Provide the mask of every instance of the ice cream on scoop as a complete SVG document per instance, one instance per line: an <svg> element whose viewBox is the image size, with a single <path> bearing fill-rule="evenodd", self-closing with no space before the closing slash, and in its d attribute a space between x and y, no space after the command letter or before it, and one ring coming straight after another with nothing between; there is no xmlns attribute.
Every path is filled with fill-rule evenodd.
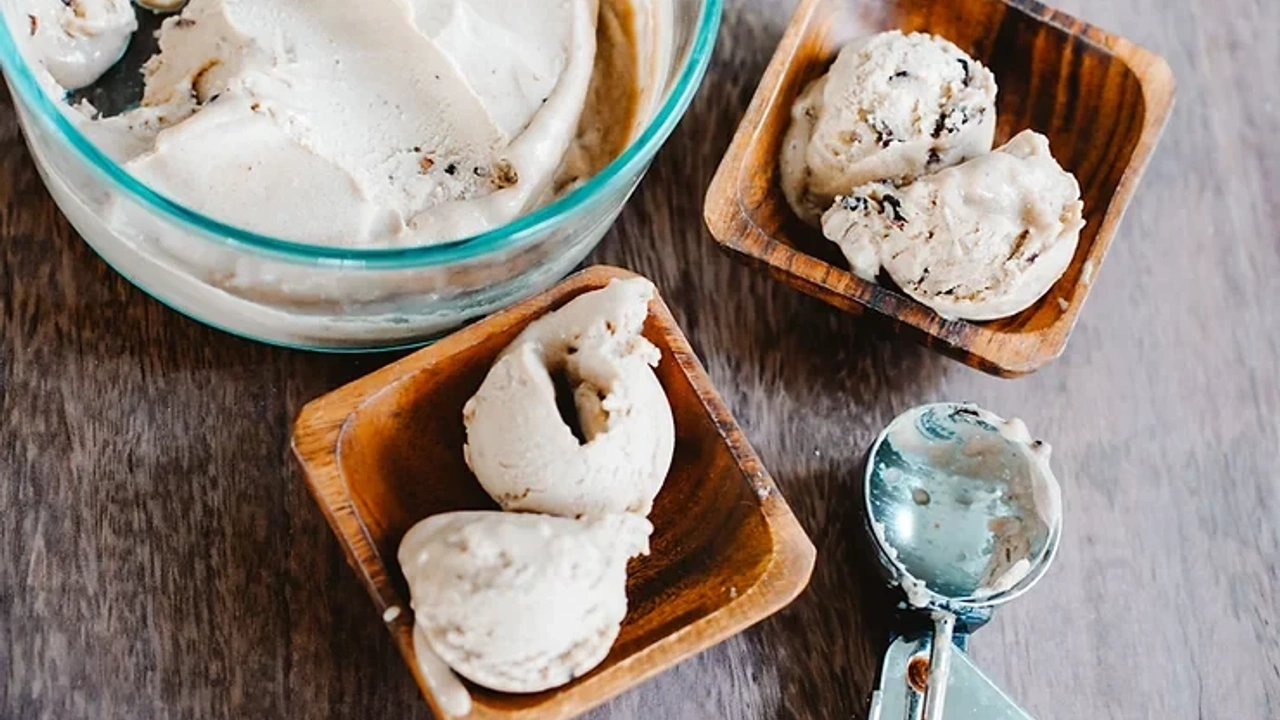
<svg viewBox="0 0 1280 720"><path fill-rule="evenodd" d="M669 401L653 370L661 353L641 335L654 289L646 279L613 280L605 288L579 296L560 309L530 324L501 354L475 395L465 404L463 418L467 434L465 459L483 487L506 510L542 512L567 517L591 516L609 513L648 513L669 469L674 449L674 423Z"/></svg>
<svg viewBox="0 0 1280 720"><path fill-rule="evenodd" d="M16 3L5 2L5 9L12 32L18 33L25 28L30 51L60 86L72 90L92 84L122 56L137 25L134 9L129 0L24 0Z"/></svg>
<svg viewBox="0 0 1280 720"><path fill-rule="evenodd" d="M1047 138L1028 129L994 152L928 176L902 188L882 183L865 184L842 197L823 217L823 234L839 245L856 275L873 282L882 269L907 294L949 319L989 320L1014 315L1036 302L1062 276L1073 257L1084 222L1078 182L1052 158Z"/></svg>
<svg viewBox="0 0 1280 720"><path fill-rule="evenodd" d="M491 512L456 512L429 517L413 527L401 542L398 559L410 589L416 626L433 652L456 672L482 686L503 692L530 693L560 686L588 672L605 658L618 633L627 608L625 589L627 560L648 551L648 538L653 528L645 518L629 514L582 521L534 514Z"/></svg>
<svg viewBox="0 0 1280 720"><path fill-rule="evenodd" d="M801 218L815 226L836 196L846 194L854 187L877 180L900 184L990 151L996 122L995 102L997 87L992 72L947 40L927 34L890 31L852 42L843 48L828 73L812 83L795 102L780 157L781 184L790 205Z"/></svg>

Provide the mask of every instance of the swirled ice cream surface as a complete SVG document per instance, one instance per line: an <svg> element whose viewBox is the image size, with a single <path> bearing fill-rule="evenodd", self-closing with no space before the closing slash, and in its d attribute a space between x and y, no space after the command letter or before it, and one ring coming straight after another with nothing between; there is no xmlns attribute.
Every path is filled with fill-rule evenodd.
<svg viewBox="0 0 1280 720"><path fill-rule="evenodd" d="M145 93L140 107L107 119L81 104L85 134L134 176L171 199L228 224L259 233L311 244L350 246L406 246L456 239L500 226L547 200L558 168L575 135L591 77L596 47L597 0L361 0L191 0L180 14L166 19L159 33L160 52L145 65ZM62 86L85 85L106 70L102 62L70 72L60 60L77 54L33 36L28 49ZM8 16L17 37L25 5L52 18L49 0L14 0ZM99 46L92 58L118 51L98 33L83 36ZM100 16L118 3L82 0L75 5L102 6Z"/></svg>

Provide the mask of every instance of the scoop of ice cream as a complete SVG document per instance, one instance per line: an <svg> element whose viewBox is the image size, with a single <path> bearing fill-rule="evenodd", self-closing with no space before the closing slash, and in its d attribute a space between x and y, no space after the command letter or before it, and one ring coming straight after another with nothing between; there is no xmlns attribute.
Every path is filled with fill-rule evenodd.
<svg viewBox="0 0 1280 720"><path fill-rule="evenodd" d="M465 404L463 417L467 432L466 461L486 491L506 510L543 512L568 517L630 512L647 515L670 467L674 446L674 424L669 401L652 368L660 360L660 352L641 335L654 289L646 279L613 280L605 288L579 296L560 309L530 324L499 357L475 395Z"/></svg>
<svg viewBox="0 0 1280 720"><path fill-rule="evenodd" d="M992 153L925 177L901 189L880 182L863 186L838 200L823 218L823 234L839 245L856 275L874 281L882 268L907 294L949 319L989 320L1013 315L1032 305L1062 276L1072 259L1084 222L1078 182L1052 158L1047 138L1028 129Z"/></svg>
<svg viewBox="0 0 1280 720"><path fill-rule="evenodd" d="M874 180L900 184L990 151L994 136L996 83L991 72L952 43L937 36L891 31L853 42L843 48L827 74L812 83L795 102L780 157L781 184L790 205L803 220L816 225L835 197Z"/></svg>
<svg viewBox="0 0 1280 720"><path fill-rule="evenodd" d="M631 514L588 520L575 520L542 515L493 512L457 512L430 517L416 524L401 542L398 558L410 589L416 623L433 651L457 673L489 689L518 693L537 692L562 685L591 670L604 659L617 636L626 612L626 565L630 558L648 551L649 521Z"/></svg>
<svg viewBox="0 0 1280 720"><path fill-rule="evenodd" d="M137 25L135 11L129 0L24 0L5 4L6 15L15 38L26 36L29 49L35 59L43 65L62 88L75 89L92 84L122 56Z"/></svg>

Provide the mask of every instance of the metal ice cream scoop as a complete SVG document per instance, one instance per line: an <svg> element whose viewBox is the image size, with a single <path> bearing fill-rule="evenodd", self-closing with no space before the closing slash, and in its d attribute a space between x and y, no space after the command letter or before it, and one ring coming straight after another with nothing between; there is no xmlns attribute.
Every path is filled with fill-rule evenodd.
<svg viewBox="0 0 1280 720"><path fill-rule="evenodd" d="M886 657L886 673L898 669L921 690L909 695L903 717L941 720L949 682L954 637L964 638L987 621L993 608L1026 592L1042 577L1057 551L1062 521L1060 489L1049 466L1050 446L1031 437L1021 420L1007 420L970 404L940 403L917 407L899 416L881 433L867 455L864 492L868 529L889 581L903 590L903 608L929 617L934 629L926 669L908 677L907 668L890 668Z"/></svg>

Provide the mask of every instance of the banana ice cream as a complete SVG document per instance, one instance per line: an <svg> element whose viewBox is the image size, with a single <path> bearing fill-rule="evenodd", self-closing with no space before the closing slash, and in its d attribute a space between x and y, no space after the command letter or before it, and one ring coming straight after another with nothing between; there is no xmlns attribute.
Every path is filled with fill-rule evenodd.
<svg viewBox="0 0 1280 720"><path fill-rule="evenodd" d="M991 151L996 121L996 81L991 71L950 42L934 35L891 31L845 45L827 74L813 82L796 101L780 157L781 183L789 204L802 219L816 226L835 198L858 186L877 181L901 184Z"/></svg>
<svg viewBox="0 0 1280 720"><path fill-rule="evenodd" d="M587 521L538 515L494 512L457 512L429 517L411 528L400 545L399 560L411 592L416 628L434 653L459 674L480 685L503 692L528 693L554 688L590 671L604 659L617 636L627 608L625 588L627 560L647 552L651 523L637 515L616 515Z"/></svg>
<svg viewBox="0 0 1280 720"><path fill-rule="evenodd" d="M823 217L823 234L839 245L856 275L873 282L883 269L904 292L947 318L987 320L1011 316L1034 304L1060 278L1070 264L1084 224L1078 181L1052 158L1047 138L1027 129L993 152L898 188L882 182L860 186L839 199Z"/></svg>
<svg viewBox="0 0 1280 720"><path fill-rule="evenodd" d="M417 246L470 236L498 227L549 201L585 168L594 171L613 158L632 131L636 87L615 92L606 116L583 119L595 70L626 65L597 57L599 0L364 0L190 0L179 14L165 20L158 34L159 51L144 67L145 88L140 107L106 118L86 102L77 104L82 129L91 140L139 180L189 208L241 229L307 244L360 247ZM6 0L10 25L20 37L31 25L27 50L52 77L47 84L58 90L91 84L120 57L138 23L129 0ZM616 38L619 52L630 57L634 50L626 38ZM146 218L121 217L118 224L146 225ZM107 213L133 213L129 205L108 207ZM636 84L634 69L625 79Z"/></svg>
<svg viewBox="0 0 1280 720"><path fill-rule="evenodd" d="M654 289L649 280L613 280L603 289L586 293L528 326L501 354L477 392L463 408L467 437L465 459L483 487L506 510L542 512L568 517L593 516L611 513L648 513L670 467L674 446L674 425L670 403L653 370L661 353L641 335Z"/></svg>
<svg viewBox="0 0 1280 720"><path fill-rule="evenodd" d="M656 115L681 89L671 84L683 67L700 63L677 49L690 41L670 0L362 0L192 0L188 2L107 0L0 0L9 32L28 72L62 116L51 118L97 148L65 143L60 133L43 134L29 144L54 199L78 231L114 268L179 310L232 332L287 345L365 348L429 337L554 281L605 231L607 208L625 198L599 195L531 228L522 243L485 243L445 264L407 253L403 262L328 262L326 258L367 250L416 248L494 232L588 183L644 133ZM114 163L142 182L118 184L90 167ZM272 239L323 248L279 251ZM267 236L253 239L216 226L218 222ZM36 134L35 114L23 112L24 128ZM215 224L191 220L187 206ZM155 11L181 5L181 14L160 14Z"/></svg>
<svg viewBox="0 0 1280 720"><path fill-rule="evenodd" d="M543 201L575 134L592 73L595 50L596 0L537 0L510 5L493 0L347 2L343 0L192 0L179 15L166 20L159 34L160 51L145 67L146 86L141 108L90 126L92 137L137 178L191 208L235 226L276 237L323 245L415 245L475 234L507 222Z"/></svg>
<svg viewBox="0 0 1280 720"><path fill-rule="evenodd" d="M399 561L410 587L415 615L415 650L422 673L443 709L451 715L466 715L470 698L442 664L482 686L505 692L536 692L562 685L594 668L608 654L626 614L626 568L628 559L647 552L652 525L645 519L672 463L675 426L669 402L653 370L661 353L641 335L655 290L649 280L613 280L604 288L583 294L527 326L501 354L462 413L467 434L464 457L483 487L507 512L461 512L429 517L411 529L400 545Z"/></svg>

